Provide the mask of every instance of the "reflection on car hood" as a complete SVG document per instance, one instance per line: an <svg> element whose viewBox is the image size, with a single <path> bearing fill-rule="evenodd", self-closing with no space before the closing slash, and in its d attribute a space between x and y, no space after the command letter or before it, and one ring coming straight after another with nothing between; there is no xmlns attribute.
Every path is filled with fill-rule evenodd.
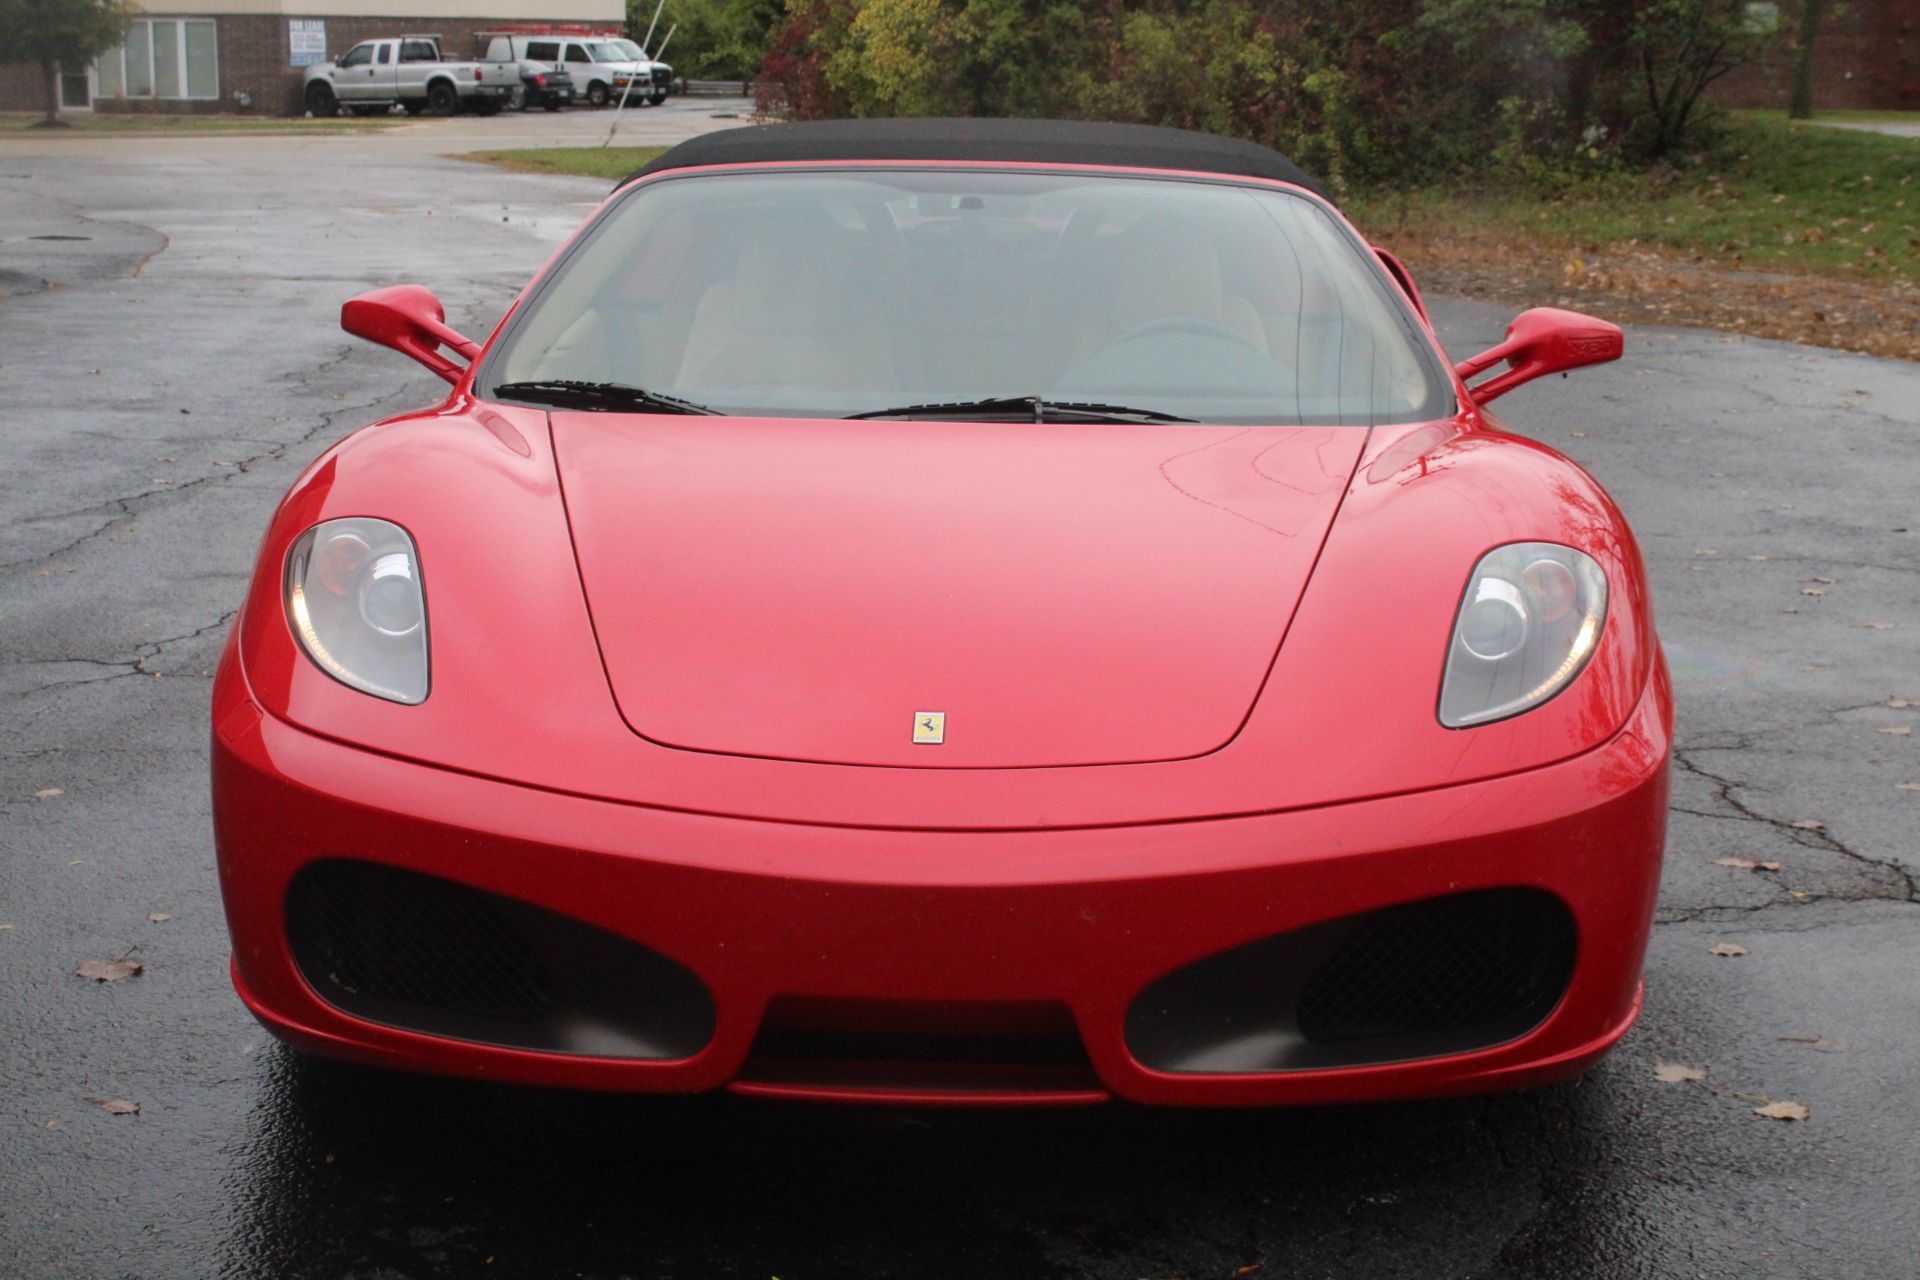
<svg viewBox="0 0 1920 1280"><path fill-rule="evenodd" d="M783 421L554 412L557 455L583 581L615 698L630 727L652 740L687 749L820 762L927 767L1030 767L1165 760L1207 753L1234 737L1259 692L1367 437L1364 428L1318 428ZM945 713L940 743L914 742L914 727L921 712Z"/></svg>

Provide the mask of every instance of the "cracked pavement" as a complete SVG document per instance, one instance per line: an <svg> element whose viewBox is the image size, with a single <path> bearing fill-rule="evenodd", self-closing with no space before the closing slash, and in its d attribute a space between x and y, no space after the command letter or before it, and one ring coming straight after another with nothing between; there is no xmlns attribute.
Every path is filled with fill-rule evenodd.
<svg viewBox="0 0 1920 1280"><path fill-rule="evenodd" d="M208 681L273 502L314 453L360 424L438 397L432 375L338 331L338 302L361 289L414 278L438 290L455 325L479 336L605 185L499 173L434 155L449 135L399 129L369 140L302 137L0 143L0 408L9 459L0 474L0 1117L8 1155L0 1205L0 1258L30 1277L939 1276L1225 1277L1257 1264L1264 1276L1884 1276L1911 1273L1920 1245L1912 1100L1920 1083L1919 911L1920 681L1920 366L1695 331L1632 328L1624 362L1514 392L1504 416L1593 469L1630 514L1648 560L1680 703L1672 823L1641 1024L1582 1081L1532 1093L1434 1103L1259 1113L941 1113L576 1096L379 1075L298 1062L253 1023L229 990L205 785ZM1456 356L1498 340L1508 314L1482 304L1437 300L1437 323ZM74 977L75 965L137 948L146 973L108 986ZM1788 1124L1752 1115L1769 1098L1805 1102L1812 1119ZM1655 1058L1706 1068L1702 1084L1656 1083ZM139 1116L107 1116L88 1097L134 1099Z"/></svg>

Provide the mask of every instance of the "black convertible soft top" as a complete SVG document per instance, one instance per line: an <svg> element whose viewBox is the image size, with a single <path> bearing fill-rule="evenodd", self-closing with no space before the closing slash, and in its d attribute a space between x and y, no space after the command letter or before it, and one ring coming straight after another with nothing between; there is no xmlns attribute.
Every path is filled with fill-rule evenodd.
<svg viewBox="0 0 1920 1280"><path fill-rule="evenodd" d="M625 180L669 170L715 165L805 161L873 160L994 161L1013 163L1057 163L1182 170L1283 181L1325 195L1317 183L1279 152L1255 143L1206 133L1137 124L1000 118L913 118L905 119L839 120L740 127L705 134L673 147Z"/></svg>

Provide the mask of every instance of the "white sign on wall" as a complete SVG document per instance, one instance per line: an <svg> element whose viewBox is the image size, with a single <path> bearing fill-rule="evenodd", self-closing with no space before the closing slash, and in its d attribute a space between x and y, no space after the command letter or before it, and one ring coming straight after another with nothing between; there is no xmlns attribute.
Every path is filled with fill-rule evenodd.
<svg viewBox="0 0 1920 1280"><path fill-rule="evenodd" d="M289 19L290 65L295 68L303 68L326 60L326 25L323 19Z"/></svg>

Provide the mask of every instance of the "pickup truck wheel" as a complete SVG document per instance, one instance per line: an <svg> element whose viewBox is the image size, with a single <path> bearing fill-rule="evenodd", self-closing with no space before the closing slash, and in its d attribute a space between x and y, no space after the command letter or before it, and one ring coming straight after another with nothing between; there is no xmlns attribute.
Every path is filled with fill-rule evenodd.
<svg viewBox="0 0 1920 1280"><path fill-rule="evenodd" d="M659 106L664 103L668 95L663 92L651 94L647 100L652 106Z"/></svg>
<svg viewBox="0 0 1920 1280"><path fill-rule="evenodd" d="M307 110L315 117L333 117L339 113L339 103L331 86L323 81L315 81L307 86L304 97Z"/></svg>
<svg viewBox="0 0 1920 1280"><path fill-rule="evenodd" d="M430 113L437 116L450 116L455 114L459 107L459 97L452 83L442 80L434 83L428 87L427 100L427 108Z"/></svg>
<svg viewBox="0 0 1920 1280"><path fill-rule="evenodd" d="M585 97L588 103L595 108L605 107L608 103L610 96L609 86L604 81L593 81L587 88Z"/></svg>

